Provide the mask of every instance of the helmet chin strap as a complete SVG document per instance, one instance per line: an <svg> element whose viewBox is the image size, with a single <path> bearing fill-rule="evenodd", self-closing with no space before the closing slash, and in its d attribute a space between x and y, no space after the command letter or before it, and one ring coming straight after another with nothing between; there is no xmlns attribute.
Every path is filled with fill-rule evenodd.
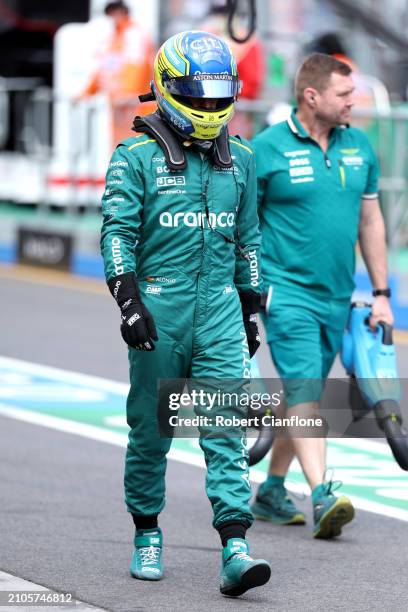
<svg viewBox="0 0 408 612"><path fill-rule="evenodd" d="M205 153L209 153L208 152L214 144L214 141L210 140L209 140L190 139L183 142L183 145L188 147L192 147L197 149L201 152Z"/></svg>

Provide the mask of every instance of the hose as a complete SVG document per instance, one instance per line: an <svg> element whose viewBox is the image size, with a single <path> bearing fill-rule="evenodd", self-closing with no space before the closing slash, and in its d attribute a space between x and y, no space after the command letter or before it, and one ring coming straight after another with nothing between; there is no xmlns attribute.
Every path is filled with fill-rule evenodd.
<svg viewBox="0 0 408 612"><path fill-rule="evenodd" d="M227 0L227 4L228 16L227 22L228 32L231 39L238 43L246 43L256 30L256 0L247 0L248 12L248 18L249 20L247 33L240 37L234 32L233 21L236 15L238 7L238 0Z"/></svg>

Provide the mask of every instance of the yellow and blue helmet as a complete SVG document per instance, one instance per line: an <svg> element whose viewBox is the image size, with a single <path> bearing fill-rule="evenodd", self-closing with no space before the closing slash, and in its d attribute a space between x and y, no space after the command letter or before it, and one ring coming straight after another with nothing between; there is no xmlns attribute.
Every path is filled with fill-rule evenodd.
<svg viewBox="0 0 408 612"><path fill-rule="evenodd" d="M237 72L236 62L226 42L213 34L201 31L187 31L172 36L160 48L154 61L154 77L152 88L161 114L174 130L183 136L203 140L211 140L216 138L232 118L234 110L234 104L241 88ZM191 99L211 99L217 103L211 106L212 110L193 102Z"/></svg>

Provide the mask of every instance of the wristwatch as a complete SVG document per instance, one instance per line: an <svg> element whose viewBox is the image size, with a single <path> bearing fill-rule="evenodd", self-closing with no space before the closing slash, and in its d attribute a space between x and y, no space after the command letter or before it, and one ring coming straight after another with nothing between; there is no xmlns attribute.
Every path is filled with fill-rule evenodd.
<svg viewBox="0 0 408 612"><path fill-rule="evenodd" d="M383 289L375 289L372 291L372 295L375 297L380 296L384 296L388 298L392 297L391 296L391 290L390 288L387 288Z"/></svg>

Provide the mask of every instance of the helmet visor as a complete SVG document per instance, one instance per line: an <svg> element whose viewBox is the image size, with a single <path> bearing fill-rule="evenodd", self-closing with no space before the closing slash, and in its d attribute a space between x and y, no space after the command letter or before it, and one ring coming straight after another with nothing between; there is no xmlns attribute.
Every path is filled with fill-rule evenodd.
<svg viewBox="0 0 408 612"><path fill-rule="evenodd" d="M163 77L163 85L168 92L173 95L187 97L220 99L221 98L231 98L235 99L241 89L241 83L237 76L222 74L201 74L197 75L171 78Z"/></svg>

